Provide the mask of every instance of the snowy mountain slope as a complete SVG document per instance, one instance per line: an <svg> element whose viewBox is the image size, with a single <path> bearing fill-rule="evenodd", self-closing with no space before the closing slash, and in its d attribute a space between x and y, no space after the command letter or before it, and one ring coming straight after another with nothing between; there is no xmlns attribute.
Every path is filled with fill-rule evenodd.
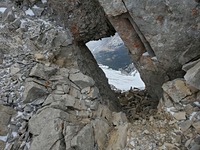
<svg viewBox="0 0 200 150"><path fill-rule="evenodd" d="M140 74L136 71L132 72L132 74L130 75L126 75L121 73L121 71L117 71L112 69L107 66L99 65L102 70L103 70L106 75L106 76L108 79L109 84L113 85L118 89L123 90L121 91L126 91L130 89L132 86L132 88L136 87L134 88L144 89L145 87L144 83L143 82L140 77Z"/></svg>

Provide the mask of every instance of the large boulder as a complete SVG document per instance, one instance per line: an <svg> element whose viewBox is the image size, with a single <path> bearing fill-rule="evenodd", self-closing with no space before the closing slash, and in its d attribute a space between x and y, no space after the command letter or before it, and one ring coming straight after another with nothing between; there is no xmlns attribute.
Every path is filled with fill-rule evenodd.
<svg viewBox="0 0 200 150"><path fill-rule="evenodd" d="M91 40L99 39L106 36L112 35L114 34L114 30L105 16L105 14L102 8L99 4L97 0L89 0L85 1L75 0L74 1L68 0L56 0L58 1L52 0L48 0L48 3L49 9L52 13L52 15L57 21L58 22L65 25L65 26L69 28L72 33L77 41L82 41L87 42Z"/></svg>

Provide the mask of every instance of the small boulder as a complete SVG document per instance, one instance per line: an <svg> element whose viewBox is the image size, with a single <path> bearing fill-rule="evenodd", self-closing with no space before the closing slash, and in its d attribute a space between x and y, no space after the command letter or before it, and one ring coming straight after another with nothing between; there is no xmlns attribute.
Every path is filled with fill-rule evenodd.
<svg viewBox="0 0 200 150"><path fill-rule="evenodd" d="M29 103L37 99L38 98L40 98L46 96L48 93L47 89L43 86L36 83L32 81L33 82L26 82L25 86L25 90L23 94L23 102L25 103Z"/></svg>
<svg viewBox="0 0 200 150"><path fill-rule="evenodd" d="M80 72L72 74L70 74L69 79L73 82L79 87L82 89L87 87L90 86L94 86L95 82L94 81L91 77L87 76Z"/></svg>
<svg viewBox="0 0 200 150"><path fill-rule="evenodd" d="M29 76L38 77L41 79L48 80L51 76L55 74L57 70L57 68L53 67L49 67L39 63L35 65L32 69L29 75Z"/></svg>
<svg viewBox="0 0 200 150"><path fill-rule="evenodd" d="M185 76L184 77L187 83L195 87L195 88L200 89L200 79L199 81L200 77L200 62L198 62L195 66L188 70Z"/></svg>
<svg viewBox="0 0 200 150"><path fill-rule="evenodd" d="M200 133L200 121L198 121L192 124L194 128L195 128L198 133Z"/></svg>
<svg viewBox="0 0 200 150"><path fill-rule="evenodd" d="M175 119L180 120L185 120L186 118L186 112L176 112L178 113L174 113L173 115Z"/></svg>
<svg viewBox="0 0 200 150"><path fill-rule="evenodd" d="M192 94L189 88L186 83L183 79L174 79L176 80L165 82L167 83L164 83L162 87L164 91L165 92L171 97L173 101L178 103L180 101L187 96L192 95Z"/></svg>
<svg viewBox="0 0 200 150"><path fill-rule="evenodd" d="M79 132L71 141L71 147L76 147L76 149L90 150L94 150L95 148L94 136L94 132L93 128L91 124L87 124L89 125L84 126Z"/></svg>
<svg viewBox="0 0 200 150"><path fill-rule="evenodd" d="M0 120L0 136L4 136L7 135L8 131L8 127L7 127L9 123L12 116L13 115L17 112L13 109L13 108L2 105L0 105L0 117L1 115Z"/></svg>

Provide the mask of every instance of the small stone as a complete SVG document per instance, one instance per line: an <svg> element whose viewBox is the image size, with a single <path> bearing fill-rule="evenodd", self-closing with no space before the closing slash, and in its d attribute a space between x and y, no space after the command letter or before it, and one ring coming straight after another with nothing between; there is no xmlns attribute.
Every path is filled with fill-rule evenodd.
<svg viewBox="0 0 200 150"><path fill-rule="evenodd" d="M187 120L185 121L180 123L179 125L182 131L184 132L188 130L192 124L192 121L191 120Z"/></svg>
<svg viewBox="0 0 200 150"><path fill-rule="evenodd" d="M173 107L173 103L171 99L168 94L164 92L163 94L163 98L165 107L169 108L172 107Z"/></svg>
<svg viewBox="0 0 200 150"><path fill-rule="evenodd" d="M186 147L188 147L190 144L192 140L193 139L190 139L186 141L185 146Z"/></svg>
<svg viewBox="0 0 200 150"><path fill-rule="evenodd" d="M200 136L198 137L193 141L197 144L200 145Z"/></svg>
<svg viewBox="0 0 200 150"><path fill-rule="evenodd" d="M18 63L16 63L12 65L10 69L11 76L12 75L14 75L20 71L20 67Z"/></svg>
<svg viewBox="0 0 200 150"><path fill-rule="evenodd" d="M184 109L187 115L188 113L188 115L191 114L193 112L194 112L193 106L191 104L187 104L189 105L186 105Z"/></svg>
<svg viewBox="0 0 200 150"><path fill-rule="evenodd" d="M177 122L177 120L171 120L173 121L170 120L169 124L171 125Z"/></svg>
<svg viewBox="0 0 200 150"><path fill-rule="evenodd" d="M113 1L109 0L99 0L100 3L106 14L106 15L111 16L117 16L127 12L127 10L125 6L123 1L121 0L117 0Z"/></svg>
<svg viewBox="0 0 200 150"><path fill-rule="evenodd" d="M8 28L11 30L16 30L20 27L21 23L20 19L16 19L15 21L8 25Z"/></svg>
<svg viewBox="0 0 200 150"><path fill-rule="evenodd" d="M200 79L199 81L200 73L200 63L199 61L196 65L187 71L184 77L188 84L189 84L197 88L198 89L200 89Z"/></svg>
<svg viewBox="0 0 200 150"><path fill-rule="evenodd" d="M128 122L127 118L125 114L125 113L120 112L118 113L113 112L113 113L112 117L113 115L112 123L116 126L118 126Z"/></svg>
<svg viewBox="0 0 200 150"><path fill-rule="evenodd" d="M91 90L89 94L88 93L88 98L93 100L99 97L99 91L97 87L93 87L92 89L91 87Z"/></svg>
<svg viewBox="0 0 200 150"><path fill-rule="evenodd" d="M72 44L73 39L71 38L71 34L70 36L67 32L60 32L56 34L58 35L54 38L53 43L55 47L57 47L64 46L62 47L67 46L69 46L67 45Z"/></svg>
<svg viewBox="0 0 200 150"><path fill-rule="evenodd" d="M48 80L50 77L56 73L57 69L53 67L48 67L42 64L38 63L32 68L32 69L29 75L30 76L38 77L42 79Z"/></svg>
<svg viewBox="0 0 200 150"><path fill-rule="evenodd" d="M95 83L93 79L91 77L87 76L80 72L74 74L70 74L69 79L82 89L83 89L89 86L93 86Z"/></svg>
<svg viewBox="0 0 200 150"><path fill-rule="evenodd" d="M175 149L173 148L178 149L174 144L173 144L165 142L164 144L167 149Z"/></svg>
<svg viewBox="0 0 200 150"><path fill-rule="evenodd" d="M91 101L90 105L90 109L93 110L97 110L98 109L99 103L98 101Z"/></svg>
<svg viewBox="0 0 200 150"><path fill-rule="evenodd" d="M33 13L37 16L41 16L41 15L44 10L44 8L37 7L36 5L33 7L32 8Z"/></svg>
<svg viewBox="0 0 200 150"><path fill-rule="evenodd" d="M187 71L193 67L199 62L200 62L200 59L198 59L198 60L190 62L184 65L183 65L182 69L187 72Z"/></svg>
<svg viewBox="0 0 200 150"><path fill-rule="evenodd" d="M30 105L27 105L24 109L24 111L28 113L32 112L34 108Z"/></svg>
<svg viewBox="0 0 200 150"><path fill-rule="evenodd" d="M1 49L0 50L0 64L4 63L3 62L4 55Z"/></svg>
<svg viewBox="0 0 200 150"><path fill-rule="evenodd" d="M3 21L9 23L14 21L15 19L15 18L14 14L12 10L6 10L4 14L4 16L5 16L3 20L5 20Z"/></svg>
<svg viewBox="0 0 200 150"><path fill-rule="evenodd" d="M68 94L70 90L70 86L67 84L62 84L62 88L65 94Z"/></svg>
<svg viewBox="0 0 200 150"><path fill-rule="evenodd" d="M13 115L16 113L14 109L10 107L5 107L7 106L0 105L0 117L1 115L0 120L0 136L5 136L8 132L8 127L7 127L9 123L12 116Z"/></svg>
<svg viewBox="0 0 200 150"><path fill-rule="evenodd" d="M81 91L82 94L89 94L91 90L91 88L89 87L85 87L87 88L83 88Z"/></svg>
<svg viewBox="0 0 200 150"><path fill-rule="evenodd" d="M173 101L178 103L180 101L187 96L188 96L192 94L190 90L187 86L184 80L182 79L176 79L172 81L168 81L167 83L164 83L162 87L165 92L171 97Z"/></svg>
<svg viewBox="0 0 200 150"><path fill-rule="evenodd" d="M174 119L181 120L185 120L186 118L186 113L184 112L177 112L179 113L175 113L172 115L176 118Z"/></svg>
<svg viewBox="0 0 200 150"><path fill-rule="evenodd" d="M200 121L198 121L192 124L192 126L196 129L199 134L200 132Z"/></svg>
<svg viewBox="0 0 200 150"><path fill-rule="evenodd" d="M33 101L37 99L38 98L40 98L46 96L48 93L47 89L45 87L38 84L34 82L26 82L25 86L25 90L23 96L23 101L24 103L28 103Z"/></svg>
<svg viewBox="0 0 200 150"><path fill-rule="evenodd" d="M38 61L40 61L45 60L45 56L43 54L39 53L35 54L34 55L35 59Z"/></svg>
<svg viewBox="0 0 200 150"><path fill-rule="evenodd" d="M142 133L146 134L150 134L151 133L147 130L143 130L145 131Z"/></svg>

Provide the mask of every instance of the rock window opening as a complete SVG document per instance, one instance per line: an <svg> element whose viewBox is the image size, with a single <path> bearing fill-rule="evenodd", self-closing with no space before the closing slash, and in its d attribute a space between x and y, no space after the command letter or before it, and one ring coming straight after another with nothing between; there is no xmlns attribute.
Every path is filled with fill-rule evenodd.
<svg viewBox="0 0 200 150"><path fill-rule="evenodd" d="M132 62L132 58L129 55L129 53L123 42L119 36L117 32L114 36L101 39L102 40L94 41L87 42L86 45L90 50L95 58L97 62L100 67L104 72L112 88L117 89L124 91L128 91L131 87L134 88L144 89L146 87L145 86L142 80L141 80L139 72L137 71Z"/></svg>

